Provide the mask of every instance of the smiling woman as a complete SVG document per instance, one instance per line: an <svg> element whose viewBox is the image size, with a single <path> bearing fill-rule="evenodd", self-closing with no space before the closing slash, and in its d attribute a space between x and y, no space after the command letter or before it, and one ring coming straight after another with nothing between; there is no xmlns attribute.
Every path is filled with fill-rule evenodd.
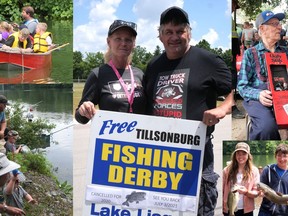
<svg viewBox="0 0 288 216"><path fill-rule="evenodd" d="M235 211L239 215L247 215L253 215L254 205L254 198L258 196L258 193L256 183L260 180L258 168L253 165L252 160L252 156L250 153L250 147L247 143L243 142L236 143L235 149L231 156L231 161L228 166L224 168L223 173L223 211L224 215L233 215ZM232 201L231 195L237 193L240 198Z"/></svg>
<svg viewBox="0 0 288 216"><path fill-rule="evenodd" d="M108 49L104 57L105 64L99 68L93 69L86 81L81 100L76 110L75 117L79 123L85 124L93 117L96 112L95 105L99 105L99 108L105 110L143 114L145 111L145 103L146 99L144 95L143 82L143 73L140 69L131 66L132 52L135 45L135 41L137 34L136 29L136 24L134 23L121 20L116 20L109 26L107 41Z"/></svg>

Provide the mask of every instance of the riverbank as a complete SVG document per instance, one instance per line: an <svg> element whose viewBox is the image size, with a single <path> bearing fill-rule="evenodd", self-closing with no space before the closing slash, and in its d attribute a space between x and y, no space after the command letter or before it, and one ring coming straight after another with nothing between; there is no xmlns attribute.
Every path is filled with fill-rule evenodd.
<svg viewBox="0 0 288 216"><path fill-rule="evenodd" d="M64 193L57 184L55 180L51 177L46 176L38 173L29 171L29 172L24 173L26 180L22 185L22 187L39 203L36 205L29 204L25 201L25 209L26 215L33 216L40 216L38 215L45 216L69 216L73 215L73 204L72 193Z"/></svg>

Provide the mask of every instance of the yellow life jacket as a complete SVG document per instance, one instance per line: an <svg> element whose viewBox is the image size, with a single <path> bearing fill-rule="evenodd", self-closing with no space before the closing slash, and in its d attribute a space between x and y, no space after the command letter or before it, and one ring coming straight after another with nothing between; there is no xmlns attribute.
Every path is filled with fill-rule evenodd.
<svg viewBox="0 0 288 216"><path fill-rule="evenodd" d="M50 36L52 40L52 33L50 32L46 32L44 33L40 36L39 34L35 34L34 37L34 44L33 48L34 52L39 53L43 53L48 51L48 44L46 40L47 37Z"/></svg>
<svg viewBox="0 0 288 216"><path fill-rule="evenodd" d="M19 32L16 32L12 34L8 37L14 36L14 41L11 47L14 48L18 48L19 46ZM27 39L23 41L23 48L26 49L27 47Z"/></svg>

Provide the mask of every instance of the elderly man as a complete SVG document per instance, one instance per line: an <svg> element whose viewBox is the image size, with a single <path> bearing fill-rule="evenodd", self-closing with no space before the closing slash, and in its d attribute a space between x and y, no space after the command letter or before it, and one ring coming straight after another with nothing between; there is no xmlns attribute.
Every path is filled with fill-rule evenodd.
<svg viewBox="0 0 288 216"><path fill-rule="evenodd" d="M176 7L170 7L161 14L159 32L159 37L165 48L165 52L151 60L147 66L146 75L146 92L148 101L148 114L167 117L173 117L185 119L202 121L208 126L207 131L200 193L198 215L203 215L207 216L214 215L214 210L218 196L216 186L219 175L214 172L214 162L213 145L211 141L214 129L214 125L227 114L231 112L231 107L233 99L233 95L231 87L231 73L224 62L220 57L200 48L188 45L191 39L191 28L189 23L188 14L180 8ZM229 94L220 106L216 107L217 96L220 96ZM159 81L165 79L165 83ZM168 94L163 94L167 92L171 92Z"/></svg>
<svg viewBox="0 0 288 216"><path fill-rule="evenodd" d="M12 161L8 160L4 153L0 153L0 213L6 213L9 215L13 215L18 216L25 215L25 212L21 209L10 206L7 206L4 201L4 197L3 190L5 185L10 178L11 176L10 172L16 169L20 168L20 165Z"/></svg>
<svg viewBox="0 0 288 216"><path fill-rule="evenodd" d="M285 17L284 13L279 13L275 14L271 11L264 11L257 16L256 20L256 24L261 40L256 46L246 50L244 54L238 79L238 88L240 95L244 98L243 105L248 114L251 119L251 127L249 135L249 140L280 140L280 136L272 107L273 104L271 91L268 90L267 73L266 65L264 55L267 52L284 52L288 57L288 49L284 47L279 46L278 42L280 39L280 35L282 27L280 22Z"/></svg>

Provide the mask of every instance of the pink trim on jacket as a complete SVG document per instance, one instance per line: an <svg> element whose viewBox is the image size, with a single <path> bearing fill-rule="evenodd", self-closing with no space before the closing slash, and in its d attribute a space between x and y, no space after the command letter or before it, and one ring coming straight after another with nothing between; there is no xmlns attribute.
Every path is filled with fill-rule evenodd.
<svg viewBox="0 0 288 216"><path fill-rule="evenodd" d="M223 200L222 205L223 211L224 213L228 213L228 208L227 204L228 200L228 194L230 190L231 186L231 182L229 182L227 183L228 174L228 170L226 166L223 170L222 186L223 192ZM256 183L260 181L260 177L258 168L254 166L252 168L252 173L253 177L251 181L245 183L244 186L250 191L257 191L256 187ZM253 211L255 208L254 202L254 198L250 198L250 197L244 195L243 201L244 203L244 213L247 213Z"/></svg>

